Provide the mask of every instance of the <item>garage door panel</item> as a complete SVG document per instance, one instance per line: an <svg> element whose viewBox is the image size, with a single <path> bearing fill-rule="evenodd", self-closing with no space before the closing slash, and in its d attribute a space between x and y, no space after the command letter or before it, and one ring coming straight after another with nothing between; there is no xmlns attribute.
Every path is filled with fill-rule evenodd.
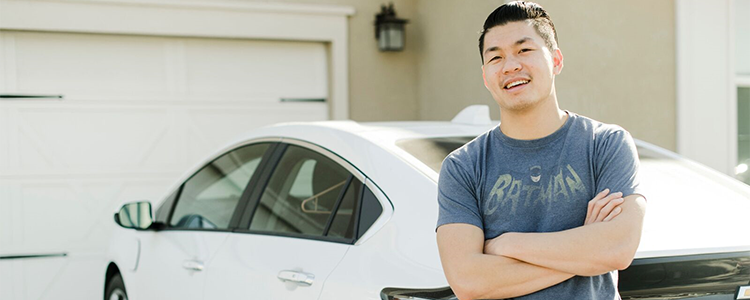
<svg viewBox="0 0 750 300"><path fill-rule="evenodd" d="M188 110L188 139L187 143L188 155L191 161L197 161L212 153L225 144L238 138L244 133L253 129L281 122L304 121L321 121L327 119L327 106L323 103L277 103L273 105L268 105L249 107L231 107L219 109L210 108L192 109Z"/></svg>
<svg viewBox="0 0 750 300"><path fill-rule="evenodd" d="M10 185L0 179L0 207L3 209L0 209L0 253L6 253L8 245L11 245L13 233L13 213L16 212L11 196Z"/></svg>
<svg viewBox="0 0 750 300"><path fill-rule="evenodd" d="M10 118L9 109L5 108L0 105L0 176L4 175L6 169L10 167L9 159L10 155L10 142L11 122Z"/></svg>
<svg viewBox="0 0 750 300"><path fill-rule="evenodd" d="M23 202L23 242L29 241L30 243L44 241L46 245L59 245L72 238L77 239L90 223L87 217L85 204L78 200L71 189L64 184L56 183L36 183L32 185L23 185L21 195Z"/></svg>
<svg viewBox="0 0 750 300"><path fill-rule="evenodd" d="M13 264L12 260L0 260L0 299L9 299L13 300L18 299L13 297Z"/></svg>
<svg viewBox="0 0 750 300"><path fill-rule="evenodd" d="M14 141L17 145L18 155L19 159L17 168L24 168L30 170L36 169L53 168L55 165L55 159L52 157L53 153L47 152L45 151L45 147L39 139L31 136L27 131L19 130L18 138Z"/></svg>
<svg viewBox="0 0 750 300"><path fill-rule="evenodd" d="M36 162L52 159L54 168L93 169L98 170L124 168L132 169L133 166L143 166L144 159L149 155L148 151L154 151L154 145L169 125L166 111L161 109L152 109L122 108L118 109L81 108L73 110L57 110L33 109L20 111L20 136L33 142L31 146L43 155L34 156L32 151L20 151L22 167L39 167ZM173 157L165 154L160 163L170 162L177 164ZM159 145L172 147L173 152L176 144L161 143Z"/></svg>
<svg viewBox="0 0 750 300"><path fill-rule="evenodd" d="M325 98L327 94L327 81L326 50L324 44L318 43L227 40L202 40L194 39L186 42L187 82L188 92L193 93L220 95L247 94L277 97L292 97Z"/></svg>
<svg viewBox="0 0 750 300"><path fill-rule="evenodd" d="M11 70L8 70L8 62L10 59L6 57L6 53L5 49L9 43L6 40L6 34L0 31L0 91L7 91L8 89L6 74Z"/></svg>
<svg viewBox="0 0 750 300"><path fill-rule="evenodd" d="M23 33L13 32L17 91L61 94L80 91L111 93L109 92L129 93L144 92L164 94L168 92L168 73L164 38L48 33Z"/></svg>
<svg viewBox="0 0 750 300"><path fill-rule="evenodd" d="M179 113L173 111L161 116L167 119L163 127L159 128L154 128L154 132L144 144L139 146L136 166L141 166L144 171L151 170L161 172L166 171L181 170L187 167L185 152L184 133L185 129L181 127L183 125L172 119Z"/></svg>
<svg viewBox="0 0 750 300"><path fill-rule="evenodd" d="M52 282L60 277L69 263L66 259L57 257L52 258L45 258L22 261L20 268L16 269L23 275L25 284L23 291L23 296L19 299L45 299L51 295L47 295L48 288L44 283Z"/></svg>

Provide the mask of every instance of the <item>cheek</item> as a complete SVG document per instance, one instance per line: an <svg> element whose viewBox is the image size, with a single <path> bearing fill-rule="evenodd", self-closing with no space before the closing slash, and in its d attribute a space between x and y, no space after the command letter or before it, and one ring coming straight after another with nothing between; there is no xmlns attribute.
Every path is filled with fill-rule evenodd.
<svg viewBox="0 0 750 300"><path fill-rule="evenodd" d="M499 73L499 68L495 66L492 66L485 69L486 71L485 73L486 81L490 82L494 82L498 80Z"/></svg>

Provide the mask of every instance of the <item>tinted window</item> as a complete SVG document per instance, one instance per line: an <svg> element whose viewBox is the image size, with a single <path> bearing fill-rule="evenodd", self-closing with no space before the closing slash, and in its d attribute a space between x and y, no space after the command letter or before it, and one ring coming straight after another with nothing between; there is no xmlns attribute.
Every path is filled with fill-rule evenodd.
<svg viewBox="0 0 750 300"><path fill-rule="evenodd" d="M175 201L179 191L178 189L168 197L162 203L157 210L155 216L155 221L157 222L166 223L169 216L170 210L173 205L174 201Z"/></svg>
<svg viewBox="0 0 750 300"><path fill-rule="evenodd" d="M222 156L206 166L185 182L169 225L179 228L227 229L231 218L239 200L270 144L257 144L236 149Z"/></svg>
<svg viewBox="0 0 750 300"><path fill-rule="evenodd" d="M250 226L251 230L285 233L291 233L318 236L322 235L337 201L341 197L341 193L350 175L345 169L326 157L313 151L290 145L275 168L262 195L259 203L253 215Z"/></svg>
<svg viewBox="0 0 750 300"><path fill-rule="evenodd" d="M362 202L362 210L360 215L359 232L358 238L362 236L374 223L383 211L381 204L369 188L365 187Z"/></svg>
<svg viewBox="0 0 750 300"><path fill-rule="evenodd" d="M439 172L442 162L448 154L475 138L470 136L468 137L449 137L422 139L408 139L397 141L396 145L404 150L425 164L436 172Z"/></svg>
<svg viewBox="0 0 750 300"><path fill-rule="evenodd" d="M355 221L354 215L358 210L359 197L361 189L361 185L358 181L354 181L347 189L340 203L327 235L334 237L340 237L350 239L354 237Z"/></svg>

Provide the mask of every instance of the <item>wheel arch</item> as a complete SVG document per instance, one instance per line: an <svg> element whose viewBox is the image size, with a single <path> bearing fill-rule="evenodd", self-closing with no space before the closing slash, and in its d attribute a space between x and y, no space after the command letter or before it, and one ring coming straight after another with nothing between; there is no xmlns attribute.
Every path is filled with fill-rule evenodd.
<svg viewBox="0 0 750 300"><path fill-rule="evenodd" d="M107 267L105 275L105 279L102 292L103 294L103 299L107 300L106 297L107 290L107 286L112 278L113 277L117 274L120 274L121 278L122 277L122 273L120 271L118 267L114 262L110 262ZM123 282L124 284L124 280L123 278Z"/></svg>

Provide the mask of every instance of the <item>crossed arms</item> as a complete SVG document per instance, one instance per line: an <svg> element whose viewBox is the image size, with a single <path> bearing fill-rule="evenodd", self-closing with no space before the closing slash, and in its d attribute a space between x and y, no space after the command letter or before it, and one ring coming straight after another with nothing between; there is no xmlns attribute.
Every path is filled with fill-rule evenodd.
<svg viewBox="0 0 750 300"><path fill-rule="evenodd" d="M529 294L557 284L575 276L593 276L627 268L631 263L640 240L643 219L645 214L645 199L640 195L634 194L623 198L618 192L610 194L605 190L590 201L584 226L558 232L544 233L506 233L485 243L483 231L474 225L458 223L441 225L437 231L437 241L444 272L451 287L459 299L509 298Z"/></svg>

